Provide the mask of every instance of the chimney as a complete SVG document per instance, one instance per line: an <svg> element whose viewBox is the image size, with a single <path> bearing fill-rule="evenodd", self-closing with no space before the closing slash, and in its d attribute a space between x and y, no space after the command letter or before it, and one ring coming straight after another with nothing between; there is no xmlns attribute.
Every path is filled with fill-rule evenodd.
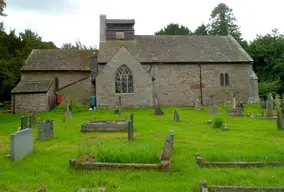
<svg viewBox="0 0 284 192"><path fill-rule="evenodd" d="M106 16L105 14L101 14L100 17L100 42L105 42L106 40Z"/></svg>

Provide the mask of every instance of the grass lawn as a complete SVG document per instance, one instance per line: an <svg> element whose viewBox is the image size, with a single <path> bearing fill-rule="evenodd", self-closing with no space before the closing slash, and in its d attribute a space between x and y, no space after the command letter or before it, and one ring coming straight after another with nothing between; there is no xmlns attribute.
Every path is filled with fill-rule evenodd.
<svg viewBox="0 0 284 192"><path fill-rule="evenodd" d="M120 191L124 192L147 191L161 192L168 191L174 192L195 191L200 180L206 180L209 185L279 186L284 186L284 167L245 168L199 168L195 162L195 153L199 152L206 161L284 161L284 131L277 131L276 120L264 120L245 117L227 117L224 110L220 107L221 113L217 115L208 115L206 111L196 111L192 108L180 108L179 109L181 122L173 122L173 113L175 108L163 108L165 116L153 116L154 109L124 109L121 118L117 117L111 110L89 111L72 111L73 118L65 122L63 121L64 109L56 109L51 112L38 114L37 118L54 120L54 138L47 141L36 141L38 130L34 129L35 147L34 153L19 162L11 163L10 159L6 157L10 149L10 136L20 125L20 115L14 115L0 112L0 191L19 192L28 192L39 191L40 186L46 186L51 192L72 192L84 187L98 187L102 185L106 186L108 191ZM69 168L69 158L76 158L83 153L90 153L95 155L98 161L150 163L156 162L170 129L175 130L175 138L171 172L161 172L154 170L114 170L92 171L75 171ZM93 119L109 120L114 119L128 119L131 112L134 112L134 141L127 141L127 133L80 133L80 125ZM213 128L207 124L207 120L214 120L215 117L222 117L230 131L223 131ZM259 113L259 105L246 105L246 111L252 113Z"/></svg>

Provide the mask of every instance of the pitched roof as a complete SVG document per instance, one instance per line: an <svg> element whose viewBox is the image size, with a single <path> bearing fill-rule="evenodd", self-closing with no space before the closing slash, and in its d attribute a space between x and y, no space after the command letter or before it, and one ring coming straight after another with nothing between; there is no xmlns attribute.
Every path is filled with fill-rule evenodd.
<svg viewBox="0 0 284 192"><path fill-rule="evenodd" d="M52 80L46 80L44 81L20 81L17 85L11 92L12 93L46 93L49 89L52 83Z"/></svg>
<svg viewBox="0 0 284 192"><path fill-rule="evenodd" d="M231 62L252 62L252 59L231 35L225 36L212 36L190 35L136 35L134 41L114 41L100 42L100 50L98 56L98 63L107 63L123 44L139 62L144 63L160 62L169 63L188 62L186 63L197 62L207 62L205 63L222 62L226 63Z"/></svg>
<svg viewBox="0 0 284 192"><path fill-rule="evenodd" d="M30 54L26 61L26 64L20 69L24 71L27 70L70 70L89 71L90 69L90 58L93 54L94 51L88 51L90 50L84 51L80 50L58 49L34 49Z"/></svg>

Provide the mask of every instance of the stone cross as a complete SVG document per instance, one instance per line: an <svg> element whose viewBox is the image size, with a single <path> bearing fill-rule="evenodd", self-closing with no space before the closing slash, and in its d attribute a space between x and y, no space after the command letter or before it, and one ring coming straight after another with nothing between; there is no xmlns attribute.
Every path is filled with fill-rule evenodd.
<svg viewBox="0 0 284 192"><path fill-rule="evenodd" d="M225 89L224 100L224 108L227 108L228 92L228 89Z"/></svg>
<svg viewBox="0 0 284 192"><path fill-rule="evenodd" d="M21 130L28 128L28 120L26 116L22 116L21 119Z"/></svg>
<svg viewBox="0 0 284 192"><path fill-rule="evenodd" d="M69 102L68 97L66 97L66 111L64 115L64 118L72 118L72 114L71 114Z"/></svg>
<svg viewBox="0 0 284 192"><path fill-rule="evenodd" d="M266 105L267 109L267 116L273 116L274 114L274 112L273 107L274 109L273 104L273 97L271 93L269 93L268 96Z"/></svg>
<svg viewBox="0 0 284 192"><path fill-rule="evenodd" d="M179 122L177 121L181 121L180 120L179 114L177 108L174 112L174 121Z"/></svg>

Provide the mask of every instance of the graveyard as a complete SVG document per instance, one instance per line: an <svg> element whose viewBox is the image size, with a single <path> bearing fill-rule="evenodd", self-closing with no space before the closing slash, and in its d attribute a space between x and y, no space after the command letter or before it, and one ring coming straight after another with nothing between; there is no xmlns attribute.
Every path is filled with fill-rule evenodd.
<svg viewBox="0 0 284 192"><path fill-rule="evenodd" d="M35 117L36 125L19 131L32 132L33 140L33 151L21 159L15 161L11 160L10 136L19 130L21 126L21 117L29 114L12 114L4 112L0 114L0 191L77 191L83 188L93 188L97 191L197 191L201 181L206 181L207 186L216 185L220 186L279 187L284 187L284 166L279 165L275 166L271 165L243 167L239 166L211 166L205 167L199 166L196 160L196 152L207 162L246 162L250 163L257 162L267 163L272 162L284 163L284 131L277 128L277 119L253 118L246 114L261 114L260 104L244 104L245 114L233 116L229 115L230 111L222 105L213 106L218 109L218 113L208 113L208 105L202 110L197 110L193 107L161 107L162 114L155 116L155 108L122 109L120 115L114 113L114 109L102 109L91 111L84 109L73 107L70 115L66 119L65 108L57 108L47 113L37 113ZM134 116L132 120L133 136L125 131L104 131L82 132L81 128L84 123L101 122L112 120L125 121L130 119L132 112ZM159 166L160 159L167 144L173 145L170 157L170 165L168 170L159 170L154 166ZM97 163L98 169L75 169L70 166L75 158L79 162ZM222 120L227 129L214 128L217 119ZM174 142L166 143L171 129L174 134ZM43 127L40 131L36 127ZM274 114L278 114L275 109Z"/></svg>

